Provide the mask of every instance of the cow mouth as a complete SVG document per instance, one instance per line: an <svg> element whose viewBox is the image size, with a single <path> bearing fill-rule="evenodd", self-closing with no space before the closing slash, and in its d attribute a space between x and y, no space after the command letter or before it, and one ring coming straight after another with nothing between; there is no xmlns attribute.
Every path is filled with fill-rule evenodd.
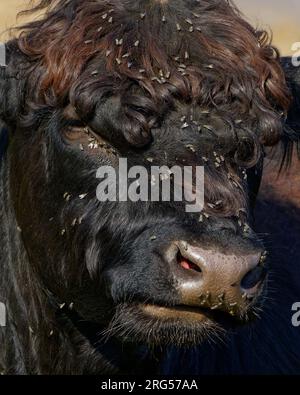
<svg viewBox="0 0 300 395"><path fill-rule="evenodd" d="M145 305L140 305L140 307L144 313L149 314L150 316L158 318L163 320L166 319L174 319L179 320L181 319L191 321L189 320L195 321L193 320L202 321L213 316L209 313L208 309L197 307L193 307L181 305L172 306L170 307L158 305L150 304Z"/></svg>
<svg viewBox="0 0 300 395"><path fill-rule="evenodd" d="M117 305L112 318L107 326L103 326L97 322L84 319L75 311L68 311L67 314L76 328L87 338L94 344L95 348L99 348L101 344L116 340L124 343L139 345L162 346L175 346L187 348L197 346L208 340L215 339L222 339L226 334L235 330L246 322L238 317L233 317L226 313L221 311L213 311L208 308L181 305L167 306L156 304L137 302L135 303L124 303Z"/></svg>
<svg viewBox="0 0 300 395"><path fill-rule="evenodd" d="M153 304L147 304L143 305L139 305L139 307L143 312L146 315L152 318L155 318L162 321L175 322L183 322L187 324L200 323L205 324L209 322L212 322L221 326L225 329L233 328L242 324L243 324L243 320L237 317L233 317L226 313L221 311L195 306L176 305L174 306L165 306Z"/></svg>
<svg viewBox="0 0 300 395"><path fill-rule="evenodd" d="M179 305L169 306L150 303L137 302L139 303L127 303L118 306L110 326L109 332L126 343L146 344L156 346L163 346L194 347L212 339L222 339L228 333L232 332L246 322L238 317L233 317L225 312L219 311L213 311L208 308Z"/></svg>

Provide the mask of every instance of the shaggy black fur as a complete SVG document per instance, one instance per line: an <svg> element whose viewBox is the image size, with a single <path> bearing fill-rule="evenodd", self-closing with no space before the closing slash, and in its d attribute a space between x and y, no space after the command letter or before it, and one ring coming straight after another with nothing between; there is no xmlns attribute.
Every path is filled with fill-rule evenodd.
<svg viewBox="0 0 300 395"><path fill-rule="evenodd" d="M181 305L181 300L169 268L160 256L174 240L183 239L211 249L243 254L263 248L263 237L253 232L253 209L260 180L263 159L266 148L283 142L284 163L290 162L292 143L299 140L297 109L290 112L288 124L284 125L290 103L290 90L297 98L298 71L287 71L290 86L288 90L276 49L270 45L267 34L253 29L230 2L223 0L160 1L156 0L123 1L41 0L34 10L47 11L44 17L23 27L19 37L7 43L8 67L0 69L0 117L8 129L9 147L0 164L0 299L7 307L7 326L0 329L0 369L7 374L89 374L126 372L205 373L300 373L300 331L291 325L291 305L299 299L300 282L296 258L286 263L276 257L276 249L270 259L269 292L249 306L245 315L238 311L236 319L195 321L159 320L146 316L141 307L146 303L167 306ZM118 157L128 157L128 165L206 165L205 211L210 216L200 223L197 215L185 213L183 203L100 203L96 198L96 169L101 165L117 166ZM259 315L261 319L244 327L237 327L252 315ZM89 148L90 139L97 139L97 148ZM216 158L223 157L219 166Z"/></svg>

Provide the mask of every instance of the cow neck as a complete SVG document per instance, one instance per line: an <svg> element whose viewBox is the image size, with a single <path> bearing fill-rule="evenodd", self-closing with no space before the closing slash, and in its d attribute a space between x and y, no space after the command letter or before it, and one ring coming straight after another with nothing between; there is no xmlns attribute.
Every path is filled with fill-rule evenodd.
<svg viewBox="0 0 300 395"><path fill-rule="evenodd" d="M61 309L57 312L62 315L67 316L75 328L80 332L82 336L88 340L94 349L121 373L128 374L138 374L146 371L150 373L157 373L160 357L160 351L156 350L150 350L146 345L136 345L122 342L114 336L102 341L99 340L99 334L107 328L99 323L90 322L83 319L75 310L71 310L66 306ZM52 302L57 303L52 300Z"/></svg>
<svg viewBox="0 0 300 395"><path fill-rule="evenodd" d="M2 345L11 359L15 358L19 361L18 366L19 370L26 374L26 367L24 362L27 357L29 345L22 341L23 333L15 331L15 327L24 327L26 324L34 326L35 323L30 324L32 318L28 309L28 301L24 296L24 289L22 283L29 289L33 283L32 276L28 262L28 257L23 244L11 201L10 190L10 176L9 161L6 148L2 152L2 156L0 164L0 252L0 301L5 304L6 312L6 317L13 317L13 321L11 326L11 320L7 320L5 329L4 344ZM31 297L34 292L34 287L32 287ZM5 369L11 369L5 365Z"/></svg>
<svg viewBox="0 0 300 395"><path fill-rule="evenodd" d="M48 313L52 316L51 310L56 313L56 317L62 324L66 323L66 318L70 321L74 329L78 331L82 337L90 343L92 350L96 350L100 357L116 370L121 373L136 373L143 372L156 373L159 365L159 352L148 349L145 345L136 346L128 343L124 343L113 337L101 343L97 334L106 328L96 323L84 321L77 312L61 306L52 293L43 287L39 287L39 281L31 271L29 261L16 220L11 200L9 184L10 174L9 161L5 148L0 165L0 253L0 273L5 273L6 277L0 276L0 302L5 303L9 315L16 317L14 324L18 327L26 327L33 331L39 326L38 318L29 314L28 302L37 307L42 300L44 308L49 300L49 306ZM13 348L9 347L12 351L18 353L18 361L23 365L18 367L24 374L28 374L25 362L30 356L31 344L22 342L18 334L13 331L8 321L6 338L10 345L14 343ZM25 299L24 287L30 289L30 300ZM43 295L39 294L39 288L43 289ZM10 295L10 299L6 300L6 295ZM22 314L16 313L21 310Z"/></svg>
<svg viewBox="0 0 300 395"><path fill-rule="evenodd" d="M1 122L0 125L0 167L2 162L6 151L8 146L8 131L5 127L1 128Z"/></svg>

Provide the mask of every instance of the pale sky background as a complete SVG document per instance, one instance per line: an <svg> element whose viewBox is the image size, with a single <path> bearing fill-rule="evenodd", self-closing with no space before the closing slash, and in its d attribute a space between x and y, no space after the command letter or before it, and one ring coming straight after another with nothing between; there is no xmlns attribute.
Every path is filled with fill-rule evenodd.
<svg viewBox="0 0 300 395"><path fill-rule="evenodd" d="M235 2L251 22L262 27L272 28L274 35L274 44L279 47L282 53L286 55L291 53L291 45L295 42L300 42L300 0L236 0ZM28 0L0 0L0 32L15 24L17 12L25 8L28 3ZM0 41L5 39L3 34Z"/></svg>

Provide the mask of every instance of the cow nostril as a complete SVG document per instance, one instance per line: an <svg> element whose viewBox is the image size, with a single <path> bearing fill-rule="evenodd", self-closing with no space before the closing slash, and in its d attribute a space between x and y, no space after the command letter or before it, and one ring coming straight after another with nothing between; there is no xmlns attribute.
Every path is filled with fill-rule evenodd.
<svg viewBox="0 0 300 395"><path fill-rule="evenodd" d="M266 275L266 270L261 266L257 266L257 267L247 273L243 278L241 282L241 287L246 290L253 288L257 285L263 281Z"/></svg>
<svg viewBox="0 0 300 395"><path fill-rule="evenodd" d="M186 270L193 270L197 272L202 272L200 268L195 264L188 259L182 256L181 252L179 251L178 250L177 257L177 261L181 268L185 269Z"/></svg>

